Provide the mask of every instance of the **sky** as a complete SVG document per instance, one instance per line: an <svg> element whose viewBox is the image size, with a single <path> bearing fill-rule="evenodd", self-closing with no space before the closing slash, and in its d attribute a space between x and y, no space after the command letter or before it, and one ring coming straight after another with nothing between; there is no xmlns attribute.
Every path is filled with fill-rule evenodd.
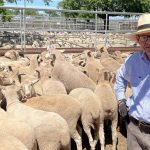
<svg viewBox="0 0 150 150"><path fill-rule="evenodd" d="M29 2L27 2L27 0L26 1L26 6L29 7L44 7L57 8L58 1L59 2L62 0L52 0L52 3L51 1L49 6L45 6L44 2L41 0L33 0L33 3ZM19 6L17 7L22 6L24 5L24 0L17 0L17 4L15 3L9 3L5 0L5 5L3 6Z"/></svg>

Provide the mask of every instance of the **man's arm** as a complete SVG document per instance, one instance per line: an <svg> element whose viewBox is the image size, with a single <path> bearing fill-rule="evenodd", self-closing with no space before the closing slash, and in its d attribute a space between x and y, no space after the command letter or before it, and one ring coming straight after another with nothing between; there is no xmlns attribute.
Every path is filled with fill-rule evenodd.
<svg viewBox="0 0 150 150"><path fill-rule="evenodd" d="M125 93L127 86L129 78L128 71L127 73L126 63L122 65L118 70L116 74L116 81L114 87L115 92L117 100L118 100L118 107L120 115L123 119L126 118L127 114L127 109L126 102Z"/></svg>

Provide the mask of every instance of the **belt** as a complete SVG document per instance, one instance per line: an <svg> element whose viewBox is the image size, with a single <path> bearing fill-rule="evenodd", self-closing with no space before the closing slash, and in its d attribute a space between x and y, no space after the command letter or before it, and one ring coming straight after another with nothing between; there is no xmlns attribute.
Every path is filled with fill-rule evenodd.
<svg viewBox="0 0 150 150"><path fill-rule="evenodd" d="M130 119L130 121L140 128L140 129L146 133L150 134L150 124L145 122L142 122L138 120L131 116L129 117Z"/></svg>

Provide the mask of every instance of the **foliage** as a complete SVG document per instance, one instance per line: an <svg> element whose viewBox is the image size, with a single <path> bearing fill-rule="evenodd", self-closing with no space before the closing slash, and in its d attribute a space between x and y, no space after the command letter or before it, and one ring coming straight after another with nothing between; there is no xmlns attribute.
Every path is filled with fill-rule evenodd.
<svg viewBox="0 0 150 150"><path fill-rule="evenodd" d="M45 4L45 5L49 5L52 0L43 0ZM17 3L17 1L22 1L20 0L6 0L8 2L13 3ZM34 0L25 0L32 3ZM4 1L4 0L0 0L3 1Z"/></svg>
<svg viewBox="0 0 150 150"><path fill-rule="evenodd" d="M52 0L43 0L45 4L45 5L49 5L51 1ZM22 1L20 0L5 0L11 3L15 3L13 2L17 3L17 1ZM32 3L34 0L25 0ZM3 1L4 0L2 0L2 1Z"/></svg>
<svg viewBox="0 0 150 150"><path fill-rule="evenodd" d="M15 14L16 15L20 13L20 11L18 10L13 10L15 11L11 10L6 10L2 9L1 8L0 13L2 17L2 21L11 21L12 17L12 14ZM27 15L41 15L37 12L39 11L33 10L26 10L25 13ZM16 2L20 0L18 0L6 0L7 2L14 3L18 3ZM52 1L50 0L43 0L45 4L46 5L50 5L48 4ZM0 6L3 6L4 4L4 0L0 0ZM26 0L32 2L34 1L32 0Z"/></svg>
<svg viewBox="0 0 150 150"><path fill-rule="evenodd" d="M120 12L134 12L139 13L150 12L150 0L84 0L80 1L76 0L63 0L59 3L59 7L63 9L79 10L83 10L96 11L96 10L103 11L108 11L115 12L113 11ZM66 16L74 17L81 16L87 17L88 16L84 14L72 13L67 14L65 13ZM90 16L94 17L94 15L92 15ZM99 16L101 16L100 14Z"/></svg>
<svg viewBox="0 0 150 150"><path fill-rule="evenodd" d="M0 12L2 21L10 21L12 17L11 16L11 11L9 10L5 10L1 9ZM2 0L0 0L0 6L3 6L4 5L4 1Z"/></svg>
<svg viewBox="0 0 150 150"><path fill-rule="evenodd" d="M51 17L56 17L60 16L60 14L54 10L46 10L45 13L49 15Z"/></svg>

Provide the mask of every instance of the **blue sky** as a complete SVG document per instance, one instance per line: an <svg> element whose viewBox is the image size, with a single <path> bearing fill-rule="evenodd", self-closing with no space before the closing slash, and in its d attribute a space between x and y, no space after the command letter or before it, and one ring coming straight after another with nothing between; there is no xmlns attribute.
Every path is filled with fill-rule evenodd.
<svg viewBox="0 0 150 150"><path fill-rule="evenodd" d="M29 2L27 2L27 0L26 1L26 6L29 7L46 7L48 6L45 6L43 1L41 0L33 0L33 3ZM24 0L17 0L17 4L15 3L10 3L6 2L6 0L5 1L5 6L23 6L24 4ZM52 0L52 1L48 7L52 8L57 8L58 1L59 2L62 0Z"/></svg>

